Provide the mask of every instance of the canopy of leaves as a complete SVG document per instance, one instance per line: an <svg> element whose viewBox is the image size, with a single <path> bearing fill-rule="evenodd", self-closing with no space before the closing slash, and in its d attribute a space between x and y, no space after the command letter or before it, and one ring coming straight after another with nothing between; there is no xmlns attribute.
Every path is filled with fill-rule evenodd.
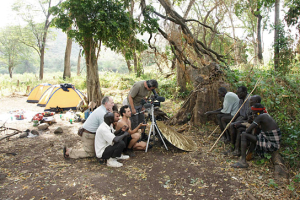
<svg viewBox="0 0 300 200"><path fill-rule="evenodd" d="M126 10L127 1L113 0L87 0L83 1L79 0L69 0L64 2L60 5L51 9L52 13L57 17L53 20L55 25L65 31L70 27L74 27L68 33L69 37L75 38L82 46L85 38L91 38L95 41L103 42L108 47L115 50L123 46L132 33L138 25Z"/></svg>
<svg viewBox="0 0 300 200"><path fill-rule="evenodd" d="M300 0L286 0L285 6L288 7L288 11L286 15L285 14L285 19L288 25L297 25L297 29L298 29L300 33Z"/></svg>

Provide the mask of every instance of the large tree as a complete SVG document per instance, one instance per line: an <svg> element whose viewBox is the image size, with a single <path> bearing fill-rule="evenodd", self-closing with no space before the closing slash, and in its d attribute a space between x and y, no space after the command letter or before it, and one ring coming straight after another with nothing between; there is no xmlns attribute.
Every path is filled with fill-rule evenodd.
<svg viewBox="0 0 300 200"><path fill-rule="evenodd" d="M19 36L20 31L20 27L18 26L7 26L0 31L0 61L6 65L8 66L8 71L11 79L12 77L14 68L24 60L25 60L30 58L28 49L24 44L20 42L20 34Z"/></svg>
<svg viewBox="0 0 300 200"><path fill-rule="evenodd" d="M17 11L18 13L27 24L27 31L22 32L23 43L32 48L37 52L40 58L40 68L39 79L41 80L43 79L44 65L44 60L45 50L48 32L50 26L52 21L51 19L51 15L50 11L52 0L38 0L39 7L34 4L27 4L23 1L19 1L13 5L13 10ZM59 0L57 4L58 6L62 0ZM39 20L41 22L35 22ZM32 39L27 39L31 37Z"/></svg>
<svg viewBox="0 0 300 200"><path fill-rule="evenodd" d="M128 1L116 0L67 0L60 5L52 9L52 11L55 15L55 25L59 28L66 32L69 27L74 27L68 31L68 37L73 38L83 47L86 61L87 75L86 74L88 102L93 101L100 105L100 101L102 97L98 72L98 60L102 44L114 50L118 50L127 45L127 41L131 38L133 32L137 30L138 24L133 19L127 10L128 6Z"/></svg>
<svg viewBox="0 0 300 200"><path fill-rule="evenodd" d="M214 50L208 47L199 39L195 35L189 27L189 23L195 23L200 26L204 26L209 31L215 32L214 28L195 19L185 18L175 11L166 0L158 0L164 9L164 12L160 13L158 12L144 1L142 1L141 6L144 18L146 23L148 22L149 29L153 29L156 28L163 37L168 40L173 53L179 61L183 63L182 69L186 75L188 81L190 81L194 89L182 107L176 115L171 121L171 123L184 123L189 120L193 124L205 123L206 119L204 113L208 110L212 110L218 107L217 88L223 85L222 74L219 63L226 63L225 57L219 54ZM181 37L179 37L181 41L180 45L166 32L169 30L164 30L156 24L151 21L155 16L164 20L175 23L179 27ZM151 41L149 39L149 45L153 48Z"/></svg>

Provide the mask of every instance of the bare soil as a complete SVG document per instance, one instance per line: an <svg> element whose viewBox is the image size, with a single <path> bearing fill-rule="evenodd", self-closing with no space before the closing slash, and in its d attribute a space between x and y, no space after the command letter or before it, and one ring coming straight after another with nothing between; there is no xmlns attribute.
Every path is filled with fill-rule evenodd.
<svg viewBox="0 0 300 200"><path fill-rule="evenodd" d="M225 150L225 146L220 142L212 152L207 152L219 135L216 134L208 139L207 137L214 129L213 125L203 127L199 129L193 128L188 132L182 133L190 136L197 142L198 150L194 152L184 152L168 144L169 152L158 142L146 153L141 151L136 153L136 157L123 161L124 166L120 168L112 168L98 163L96 158L76 159L64 160L62 150L64 145L80 147L81 142L76 130L83 124L63 121L56 115L57 122L51 125L47 131L41 131L39 136L32 138L19 138L18 135L0 141L0 199L227 199L285 199L299 197L298 193L293 194L286 189L286 183L277 182L278 186L273 188L270 184L270 179L274 179L272 165L268 162L262 165L256 165L254 160L248 169L234 169L229 166L238 159L226 157L220 153ZM43 108L26 102L27 96L13 96L0 99L1 109L0 114L4 114L10 111L22 109L26 111L43 112ZM4 126L18 129L23 131L27 129L37 129L32 123L24 120L8 121ZM53 132L58 127L62 127L64 132L58 135ZM0 139L9 132L0 132ZM0 121L1 126L5 121Z"/></svg>

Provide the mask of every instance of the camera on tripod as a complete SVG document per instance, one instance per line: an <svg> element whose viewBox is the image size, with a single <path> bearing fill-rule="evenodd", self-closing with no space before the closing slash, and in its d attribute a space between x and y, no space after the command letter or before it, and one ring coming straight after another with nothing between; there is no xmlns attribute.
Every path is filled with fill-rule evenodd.
<svg viewBox="0 0 300 200"><path fill-rule="evenodd" d="M160 107L160 102L164 102L165 101L165 97L162 97L157 94L154 88L153 91L152 89L153 94L150 98L146 100L142 99L141 102L142 105L147 109L147 108L151 108L152 104L155 107Z"/></svg>

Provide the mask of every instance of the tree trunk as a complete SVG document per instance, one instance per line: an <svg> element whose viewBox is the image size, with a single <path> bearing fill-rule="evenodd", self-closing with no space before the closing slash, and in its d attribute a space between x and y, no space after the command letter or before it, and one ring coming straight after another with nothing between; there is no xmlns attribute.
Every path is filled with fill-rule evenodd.
<svg viewBox="0 0 300 200"><path fill-rule="evenodd" d="M42 80L43 80L43 76L44 64L44 55L45 49L43 46L42 49L40 51L40 68L39 79Z"/></svg>
<svg viewBox="0 0 300 200"><path fill-rule="evenodd" d="M82 49L80 49L78 56L77 69L77 76L80 76L81 64L80 66L81 58L81 53Z"/></svg>
<svg viewBox="0 0 300 200"><path fill-rule="evenodd" d="M13 68L10 64L9 66L9 75L11 79L12 77Z"/></svg>
<svg viewBox="0 0 300 200"><path fill-rule="evenodd" d="M261 37L262 33L261 32L261 25L262 17L259 13L256 17L257 17L257 57L260 64L263 64L262 46Z"/></svg>
<svg viewBox="0 0 300 200"><path fill-rule="evenodd" d="M70 60L72 45L72 38L67 37L67 41L65 53L64 66L64 70L63 77L64 81L66 77L71 78L71 69ZM69 31L71 29L70 27Z"/></svg>
<svg viewBox="0 0 300 200"><path fill-rule="evenodd" d="M218 93L217 95L218 88L224 86L228 86L222 81L223 74L220 70L219 65L215 63L212 63L200 69L195 69L188 66L186 72L190 78L192 83L193 83L194 89L178 112L168 123L172 125L177 124L181 125L190 121L191 125L196 125L205 124L208 120L207 116L204 113L210 110L215 110L220 107L219 102Z"/></svg>
<svg viewBox="0 0 300 200"><path fill-rule="evenodd" d="M137 59L135 51L133 52L134 64L134 73L137 74Z"/></svg>
<svg viewBox="0 0 300 200"><path fill-rule="evenodd" d="M176 62L177 75L176 79L177 77L177 86L179 87L179 91L180 93L185 92L186 92L187 88L186 87L186 83L187 81L185 77L185 74L184 69L183 71L180 65L184 65L181 61L180 63L178 59Z"/></svg>
<svg viewBox="0 0 300 200"><path fill-rule="evenodd" d="M274 47L275 45L274 52L274 65L275 71L277 71L279 67L279 29L278 31L279 27L279 23L280 25L279 18L280 10L279 12L280 4L280 0L275 0L275 22L274 39Z"/></svg>
<svg viewBox="0 0 300 200"><path fill-rule="evenodd" d="M97 106L100 106L101 104L102 95L100 85L97 60L96 51L95 47L96 45L93 39L91 38L85 38L84 41L84 49L86 62L87 72L86 78L87 84L87 94L88 102L92 102L90 101L96 102Z"/></svg>

